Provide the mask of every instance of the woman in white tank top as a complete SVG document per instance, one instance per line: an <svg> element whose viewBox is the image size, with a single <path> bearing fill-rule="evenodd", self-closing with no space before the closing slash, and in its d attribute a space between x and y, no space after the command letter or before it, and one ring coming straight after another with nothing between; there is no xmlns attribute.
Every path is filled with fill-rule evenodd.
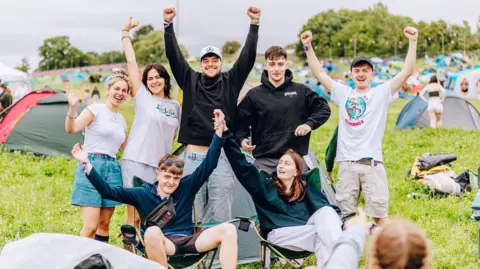
<svg viewBox="0 0 480 269"><path fill-rule="evenodd" d="M131 86L126 71L122 70L115 70L107 82L107 99L105 104L92 104L85 108L77 118L76 107L79 98L67 89L68 101L70 106L65 123L66 133L73 133L85 130L85 137L84 146L88 154L89 161L100 173L111 187L122 186L122 179L120 167L115 155L125 147L127 139L127 127L125 119L119 112L119 106L127 99ZM100 241L108 242L110 220L114 212L115 206L121 205L114 201L103 199L86 177L84 169L85 164L79 163L76 168L75 178L71 201L72 205L79 206L83 221L83 227L79 235L86 237L93 238Z"/></svg>
<svg viewBox="0 0 480 269"><path fill-rule="evenodd" d="M156 180L156 172L160 158L166 154L171 152L174 138L179 128L180 110L180 105L176 100L171 98L171 89L170 76L165 67L157 63L147 65L144 70L142 77L140 74L131 40L129 36L129 31L138 25L138 22L133 23L131 18L122 30L122 41L128 65L129 76L132 82L132 89L130 93L133 99L135 114L134 120L130 131L128 143L123 155L122 165L123 187L133 187L133 177L137 176L145 181L153 184ZM133 206L127 206L127 217L126 224L133 225L139 223L139 218Z"/></svg>

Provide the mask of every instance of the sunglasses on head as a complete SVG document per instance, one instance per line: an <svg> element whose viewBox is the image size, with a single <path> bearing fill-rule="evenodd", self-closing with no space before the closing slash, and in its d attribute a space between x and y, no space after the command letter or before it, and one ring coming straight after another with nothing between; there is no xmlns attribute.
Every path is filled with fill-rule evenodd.
<svg viewBox="0 0 480 269"><path fill-rule="evenodd" d="M167 159L165 159L162 163L166 165L168 167L173 165L174 163L177 168L182 168L184 167L184 163L180 161L175 161Z"/></svg>

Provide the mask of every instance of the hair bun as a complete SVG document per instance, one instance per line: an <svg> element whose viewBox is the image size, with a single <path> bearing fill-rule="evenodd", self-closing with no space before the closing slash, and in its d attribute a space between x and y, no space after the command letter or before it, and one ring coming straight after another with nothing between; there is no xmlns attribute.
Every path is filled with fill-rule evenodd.
<svg viewBox="0 0 480 269"><path fill-rule="evenodd" d="M129 77L128 76L128 72L125 69L121 68L116 68L112 69L112 76L116 76L120 75Z"/></svg>

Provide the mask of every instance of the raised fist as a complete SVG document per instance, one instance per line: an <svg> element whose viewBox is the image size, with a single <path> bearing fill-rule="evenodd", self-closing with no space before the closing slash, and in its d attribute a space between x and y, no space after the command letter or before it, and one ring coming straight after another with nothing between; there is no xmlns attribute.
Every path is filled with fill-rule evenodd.
<svg viewBox="0 0 480 269"><path fill-rule="evenodd" d="M130 17L127 24L124 26L123 30L128 31L129 31L139 25L139 21L137 19L137 21L133 23L132 21L132 17Z"/></svg>
<svg viewBox="0 0 480 269"><path fill-rule="evenodd" d="M306 46L310 46L312 41L313 35L312 37L312 32L308 30L308 31L303 32L301 35L301 40L303 45Z"/></svg>
<svg viewBox="0 0 480 269"><path fill-rule="evenodd" d="M410 40L417 40L418 38L418 30L416 28L412 27L406 27L403 31L405 36Z"/></svg>
<svg viewBox="0 0 480 269"><path fill-rule="evenodd" d="M247 15L249 16L251 20L260 20L261 12L261 10L255 7L250 6L247 11Z"/></svg>
<svg viewBox="0 0 480 269"><path fill-rule="evenodd" d="M163 11L164 21L167 23L171 23L175 17L176 16L176 12L175 8L165 8Z"/></svg>

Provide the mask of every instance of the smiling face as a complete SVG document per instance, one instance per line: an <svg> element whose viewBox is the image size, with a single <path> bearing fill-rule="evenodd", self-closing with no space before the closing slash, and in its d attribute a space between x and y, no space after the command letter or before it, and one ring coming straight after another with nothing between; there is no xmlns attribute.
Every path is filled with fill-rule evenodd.
<svg viewBox="0 0 480 269"><path fill-rule="evenodd" d="M171 171L165 170L157 170L156 177L158 181L158 185L157 190L160 195L166 197L168 197L174 193L178 187L179 184L181 179L181 174L173 173Z"/></svg>
<svg viewBox="0 0 480 269"><path fill-rule="evenodd" d="M110 86L107 92L108 97L108 101L115 106L119 106L120 105L126 100L129 92L129 88L127 83L124 79L119 79L114 83Z"/></svg>
<svg viewBox="0 0 480 269"><path fill-rule="evenodd" d="M164 78L160 76L159 72L154 68L153 68L148 71L147 76L147 86L153 95L158 95L163 93L165 85L165 80Z"/></svg>
<svg viewBox="0 0 480 269"><path fill-rule="evenodd" d="M287 180L292 179L296 176L298 175L297 168L294 160L293 159L289 154L286 154L282 156L278 162L277 167L277 177L281 180Z"/></svg>
<svg viewBox="0 0 480 269"><path fill-rule="evenodd" d="M222 66L222 61L219 57L215 56L206 56L202 58L200 65L201 70L203 74L207 77L212 78L216 77L220 74Z"/></svg>
<svg viewBox="0 0 480 269"><path fill-rule="evenodd" d="M372 79L373 79L375 74L373 71L372 67L368 64L364 63L360 63L359 65L353 66L351 72L350 76L352 79L355 85L356 89L361 90L366 90L370 88L370 83Z"/></svg>

